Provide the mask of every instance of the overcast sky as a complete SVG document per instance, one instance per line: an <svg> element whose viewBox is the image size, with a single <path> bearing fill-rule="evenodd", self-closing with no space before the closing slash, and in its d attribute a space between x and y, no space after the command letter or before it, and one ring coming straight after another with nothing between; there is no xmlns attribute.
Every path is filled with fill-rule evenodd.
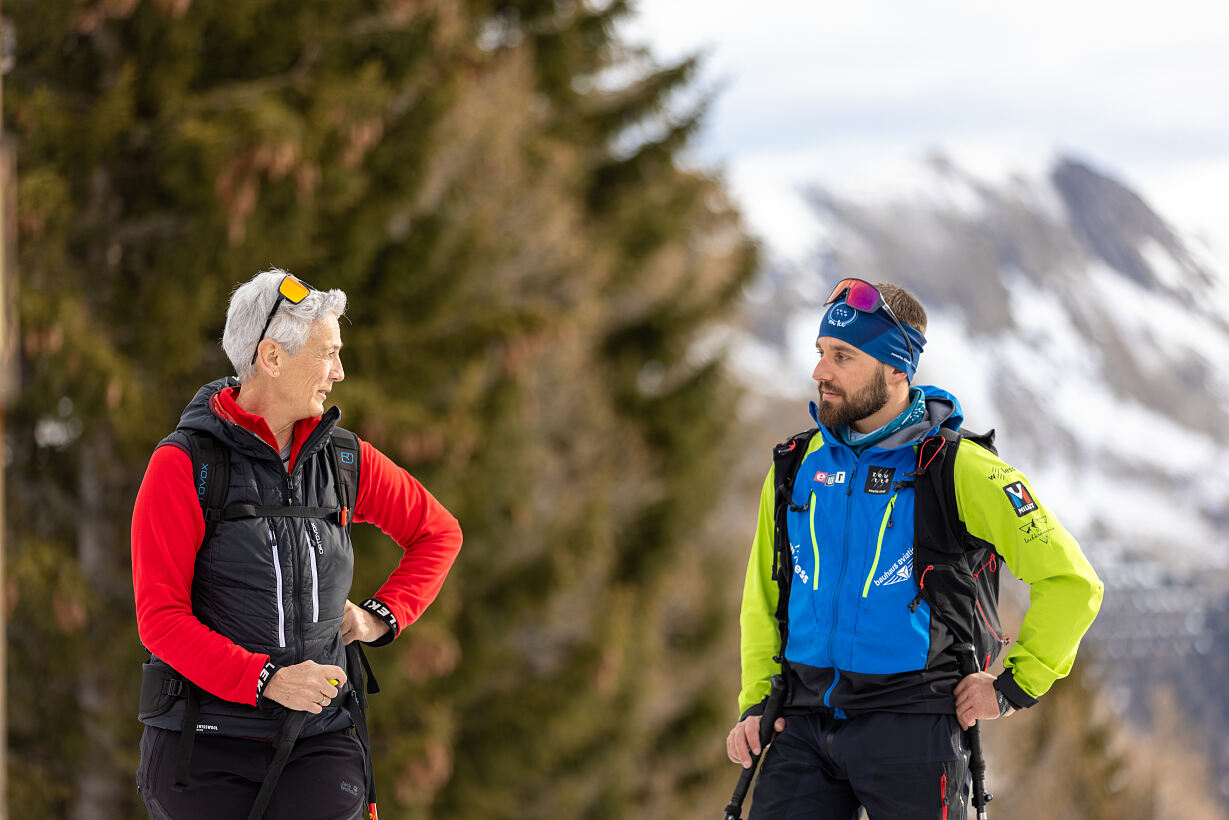
<svg viewBox="0 0 1229 820"><path fill-rule="evenodd" d="M1072 155L1136 188L1171 224L1212 241L1218 264L1229 257L1229 4L1199 0L1138 4L1045 0L1011 3L900 0L838 3L776 0L730 3L707 0L640 0L637 15L624 29L630 40L648 45L661 61L699 50L708 53L700 86L720 92L695 151L703 164L723 168L753 227L778 253L797 255L814 243L812 224L796 194L799 185L815 182L844 191L885 190L913 159L940 150L973 172L993 177L1012 172L1038 173L1058 153Z"/></svg>

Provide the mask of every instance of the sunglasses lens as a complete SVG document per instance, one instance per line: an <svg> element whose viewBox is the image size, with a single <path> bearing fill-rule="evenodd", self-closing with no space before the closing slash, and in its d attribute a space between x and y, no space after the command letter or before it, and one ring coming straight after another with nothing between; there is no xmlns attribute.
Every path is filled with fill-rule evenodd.
<svg viewBox="0 0 1229 820"><path fill-rule="evenodd" d="M845 298L846 304L860 311L871 312L875 310L881 302L881 296L878 290L869 283L859 280L849 280L849 289Z"/></svg>
<svg viewBox="0 0 1229 820"><path fill-rule="evenodd" d="M848 279L844 279L836 285L824 303L825 307L841 299L846 291L855 280Z"/></svg>
<svg viewBox="0 0 1229 820"><path fill-rule="evenodd" d="M842 299L850 306L860 311L873 312L881 303L881 297L879 291L872 285L862 280L849 278L838 283L829 296L825 303L827 305Z"/></svg>
<svg viewBox="0 0 1229 820"><path fill-rule="evenodd" d="M310 292L310 288L292 276L287 275L282 281L279 287L279 293L292 303L297 304L301 302Z"/></svg>

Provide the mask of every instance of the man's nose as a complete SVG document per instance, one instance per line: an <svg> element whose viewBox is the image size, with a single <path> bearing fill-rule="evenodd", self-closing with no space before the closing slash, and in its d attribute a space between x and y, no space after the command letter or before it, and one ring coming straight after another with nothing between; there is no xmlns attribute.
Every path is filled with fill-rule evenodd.
<svg viewBox="0 0 1229 820"><path fill-rule="evenodd" d="M823 381L829 377L824 359L820 358L813 369L812 378L817 382Z"/></svg>

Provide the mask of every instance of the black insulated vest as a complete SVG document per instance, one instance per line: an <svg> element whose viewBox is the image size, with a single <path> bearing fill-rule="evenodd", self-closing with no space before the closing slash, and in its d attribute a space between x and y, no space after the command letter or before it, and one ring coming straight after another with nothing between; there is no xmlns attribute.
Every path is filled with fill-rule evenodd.
<svg viewBox="0 0 1229 820"><path fill-rule="evenodd" d="M218 521L197 554L191 596L193 613L206 626L252 652L268 654L273 663L286 667L307 660L346 668L345 650L339 630L353 575L353 554L348 530L338 518L292 517L267 512L261 516ZM278 453L253 432L217 417L210 408L214 394L238 383L229 377L204 386L185 410L176 432L163 441L191 453L184 429L208 433L229 450L229 474L224 506L337 508L339 494L329 441L341 413L330 407L301 448L292 470L288 474ZM236 737L274 739L288 710L266 698L259 707L222 700L198 688L201 700L197 731ZM347 686L320 715L308 715L301 738L349 727L353 723L345 707ZM163 714L141 717L147 725L177 731L182 728L186 699L179 696ZM152 664L170 667L155 657ZM198 492L204 485L197 475Z"/></svg>

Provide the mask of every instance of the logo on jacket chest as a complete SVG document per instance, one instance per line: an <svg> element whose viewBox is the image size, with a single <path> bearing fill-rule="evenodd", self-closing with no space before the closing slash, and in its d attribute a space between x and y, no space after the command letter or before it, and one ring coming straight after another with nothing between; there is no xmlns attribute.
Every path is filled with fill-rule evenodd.
<svg viewBox="0 0 1229 820"><path fill-rule="evenodd" d="M863 492L870 494L887 494L891 488L896 468L872 465L869 470Z"/></svg>
<svg viewBox="0 0 1229 820"><path fill-rule="evenodd" d="M832 486L845 483L846 479L846 471L833 472L817 471L813 480L814 484L822 486Z"/></svg>
<svg viewBox="0 0 1229 820"><path fill-rule="evenodd" d="M904 555L897 559L890 568L878 576L873 582L876 587L891 585L911 580L913 576L912 567L913 548L911 546Z"/></svg>
<svg viewBox="0 0 1229 820"><path fill-rule="evenodd" d="M319 555L323 555L324 553L321 536L315 520L308 520L309 527L313 537L314 545Z"/></svg>

